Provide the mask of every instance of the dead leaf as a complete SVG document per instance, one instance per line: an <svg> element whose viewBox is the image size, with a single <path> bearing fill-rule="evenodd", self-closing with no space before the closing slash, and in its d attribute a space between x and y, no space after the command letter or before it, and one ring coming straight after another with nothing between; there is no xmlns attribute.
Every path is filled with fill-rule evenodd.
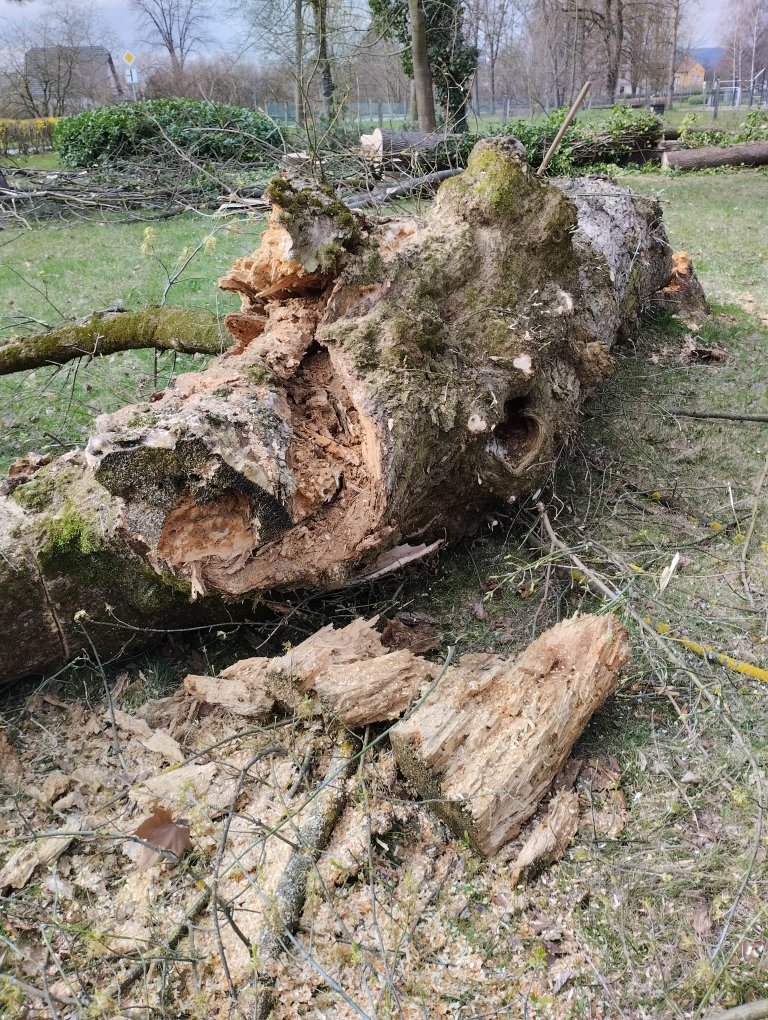
<svg viewBox="0 0 768 1020"><path fill-rule="evenodd" d="M594 792L601 792L618 786L620 778L620 770L618 766L612 767L595 758L588 759L581 772L581 782Z"/></svg>
<svg viewBox="0 0 768 1020"><path fill-rule="evenodd" d="M680 353L679 359L684 365L723 363L727 362L731 356L726 350L718 346L708 347L699 344L694 336L688 335L684 340Z"/></svg>
<svg viewBox="0 0 768 1020"><path fill-rule="evenodd" d="M702 783L703 779L702 774L692 771L686 771L680 779L681 784L686 785L697 785Z"/></svg>
<svg viewBox="0 0 768 1020"><path fill-rule="evenodd" d="M183 763L186 759L179 744L167 731L160 729L153 730L146 721L116 708L107 712L107 721L111 723L113 715L116 724L119 728L134 735L145 748L161 755L169 762Z"/></svg>
<svg viewBox="0 0 768 1020"><path fill-rule="evenodd" d="M158 851L170 851L179 861L191 843L190 827L182 821L176 822L168 809L158 805L151 816L143 821L133 834L152 846L143 846L137 862L140 870L146 870L165 856Z"/></svg>
<svg viewBox="0 0 768 1020"><path fill-rule="evenodd" d="M487 612L484 605L479 602L473 604L471 608L472 612L476 619L481 620L485 619L487 616Z"/></svg>

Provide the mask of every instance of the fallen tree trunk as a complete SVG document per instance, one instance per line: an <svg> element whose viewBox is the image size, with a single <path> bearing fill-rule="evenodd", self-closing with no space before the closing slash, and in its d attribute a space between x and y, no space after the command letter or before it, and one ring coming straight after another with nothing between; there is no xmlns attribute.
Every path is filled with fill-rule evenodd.
<svg viewBox="0 0 768 1020"><path fill-rule="evenodd" d="M477 145L466 173L445 182L426 216L368 222L321 188L303 190L278 177L266 192L274 211L257 253L239 260L220 285L241 295L242 309L227 320L239 343L202 372L183 376L158 399L101 417L86 451L16 475L14 492L0 501L0 616L7 639L0 651L0 673L7 678L57 665L91 642L105 655L174 614L175 625L193 609L215 616L224 601L250 599L270 589L331 589L389 572L468 532L483 509L530 493L545 483L559 450L576 431L585 394L612 371L611 345L631 332L654 292L670 279L671 259L656 203L602 179L545 182L520 160L513 140L491 139Z"/></svg>
<svg viewBox="0 0 768 1020"><path fill-rule="evenodd" d="M433 171L464 167L468 154L466 143L461 136L439 132L400 132L376 128L371 134L361 135L360 142L363 155L377 168L392 166L403 168L416 167Z"/></svg>
<svg viewBox="0 0 768 1020"><path fill-rule="evenodd" d="M82 357L98 357L134 349L170 350L185 354L202 353L212 355L221 353L231 344L231 338L220 334L216 317L208 311L165 306L130 312L120 309L110 309L33 336L15 337L0 346L0 375L35 369L46 366L63 364Z"/></svg>
<svg viewBox="0 0 768 1020"><path fill-rule="evenodd" d="M692 149L682 149L664 152L662 156L662 169L692 170L731 165L758 166L768 164L768 142L748 142L722 147L715 146Z"/></svg>

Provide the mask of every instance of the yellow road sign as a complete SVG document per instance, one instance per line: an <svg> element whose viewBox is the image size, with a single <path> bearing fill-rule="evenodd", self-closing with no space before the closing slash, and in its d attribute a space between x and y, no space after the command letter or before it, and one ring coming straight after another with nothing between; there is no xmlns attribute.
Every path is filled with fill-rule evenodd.
<svg viewBox="0 0 768 1020"><path fill-rule="evenodd" d="M123 59L126 64L131 65L135 59L135 55L130 51L126 51L123 56Z"/></svg>

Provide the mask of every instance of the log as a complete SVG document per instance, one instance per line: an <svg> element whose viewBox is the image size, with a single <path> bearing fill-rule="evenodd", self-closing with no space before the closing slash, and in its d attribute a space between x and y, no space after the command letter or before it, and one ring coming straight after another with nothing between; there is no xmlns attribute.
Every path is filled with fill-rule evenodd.
<svg viewBox="0 0 768 1020"><path fill-rule="evenodd" d="M439 131L431 132L399 132L377 128L370 134L361 135L360 142L363 156L379 170L386 166L403 168L416 166L434 171L465 166L468 152L462 136Z"/></svg>
<svg viewBox="0 0 768 1020"><path fill-rule="evenodd" d="M520 831L521 825L532 816L592 714L614 690L618 672L630 657L626 630L614 617L576 616L546 631L511 664L489 654L466 655L451 669L417 712L395 726L390 736L398 765L419 792L459 837L467 837L483 853L490 856Z"/></svg>
<svg viewBox="0 0 768 1020"><path fill-rule="evenodd" d="M662 157L662 169L693 170L724 166L759 166L768 164L768 142L747 142L721 147L714 146L663 152Z"/></svg>
<svg viewBox="0 0 768 1020"><path fill-rule="evenodd" d="M78 358L104 356L129 350L152 348L187 354L196 353L219 354L231 344L231 336L221 336L215 315L202 310L162 306L131 312L120 309L109 309L32 336L13 338L0 346L0 376L52 365L61 365Z"/></svg>
<svg viewBox="0 0 768 1020"><path fill-rule="evenodd" d="M0 651L0 675L8 678L58 667L85 647L109 655L168 620L222 619L233 601L252 601L263 592L300 589L333 590L396 570L471 531L483 511L535 491L549 478L555 458L578 428L580 408L589 390L613 371L612 344L635 329L639 315L671 275L671 259L657 203L603 179L548 181L536 177L508 139L479 142L464 173L444 182L426 215L371 221L347 208L329 191L276 178L265 193L273 208L259 251L238 261L220 285L241 295L241 309L231 322L239 343L202 372L179 377L172 390L99 419L86 450L21 473L12 492L0 496L0 619L6 638Z"/></svg>

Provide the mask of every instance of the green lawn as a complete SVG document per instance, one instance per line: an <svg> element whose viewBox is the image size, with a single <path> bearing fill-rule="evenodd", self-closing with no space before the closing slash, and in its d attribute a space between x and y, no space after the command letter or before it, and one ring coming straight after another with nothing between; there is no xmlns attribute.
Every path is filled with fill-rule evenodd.
<svg viewBox="0 0 768 1020"><path fill-rule="evenodd" d="M622 182L641 192L658 196L663 206L666 227L674 248L688 251L711 299L722 304L739 306L768 322L768 176L765 171L740 170L721 173L663 174L626 174L621 177Z"/></svg>
<svg viewBox="0 0 768 1020"><path fill-rule="evenodd" d="M202 243L202 247L168 292L167 303L208 308L222 316L239 305L236 298L217 289L216 280L238 256L254 250L264 224L261 219L234 220L223 224L208 216L191 214L148 224L107 221L38 225L29 230L5 231L0 256L0 337L37 331L42 323L53 326L64 319L119 305L131 309L160 302L167 284L184 260ZM136 352L0 379L0 467L30 449L56 453L85 440L95 415L139 398L156 388L154 355L150 352ZM177 370L203 365L203 361L165 354L158 358L158 384L165 384Z"/></svg>

